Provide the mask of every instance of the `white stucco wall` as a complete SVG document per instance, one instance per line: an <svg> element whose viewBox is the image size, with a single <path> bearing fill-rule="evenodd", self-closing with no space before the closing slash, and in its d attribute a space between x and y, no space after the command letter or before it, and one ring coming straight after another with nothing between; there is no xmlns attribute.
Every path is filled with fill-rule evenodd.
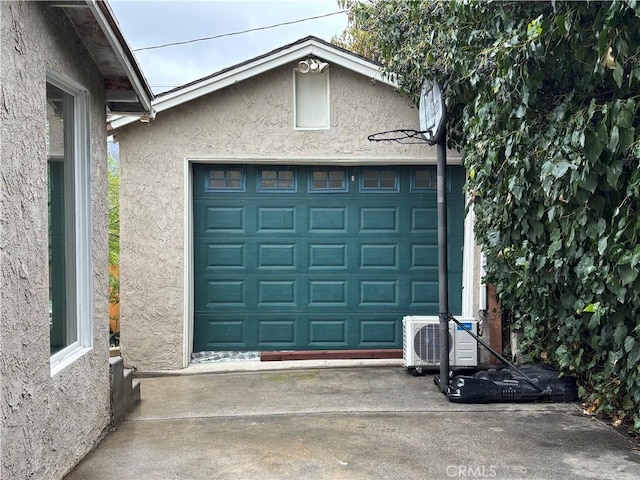
<svg viewBox="0 0 640 480"><path fill-rule="evenodd" d="M105 111L101 78L73 28L61 10L33 2L0 2L1 47L0 88L1 161L0 169L0 398L2 415L0 437L1 460L0 479L61 479L101 438L110 420L108 343L106 162ZM94 311L93 350L52 377L50 368L49 321L46 119L46 68L54 69L84 86L90 91L92 220L93 224Z"/></svg>
<svg viewBox="0 0 640 480"><path fill-rule="evenodd" d="M293 69L297 63L291 63L161 113L149 124L135 123L119 129L115 136L120 145L121 173L121 345L126 365L143 370L183 368L188 357L188 314L189 301L185 286L185 236L190 198L188 190L189 161L318 164L333 160L342 163L436 163L435 147L368 142L367 135L380 131L401 128L418 128L418 111L391 87L335 65L330 66L330 98L331 126L329 130L303 131L293 129ZM449 163L460 164L460 157L450 153Z"/></svg>

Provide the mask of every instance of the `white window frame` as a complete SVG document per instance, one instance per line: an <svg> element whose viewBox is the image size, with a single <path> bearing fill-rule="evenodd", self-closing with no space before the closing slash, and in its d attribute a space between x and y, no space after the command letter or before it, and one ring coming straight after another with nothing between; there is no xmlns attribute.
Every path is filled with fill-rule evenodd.
<svg viewBox="0 0 640 480"><path fill-rule="evenodd" d="M321 73L311 73L311 72L303 74L296 67L293 71L293 122L294 130L326 130L330 129L331 120L330 97L330 70L327 70ZM305 75L314 76L323 75L326 79L326 108L327 116L325 125L310 127L298 127L298 105L297 98L298 94L297 89L297 80L298 76L307 76Z"/></svg>
<svg viewBox="0 0 640 480"><path fill-rule="evenodd" d="M62 90L73 97L72 124L73 128L65 133L65 156L68 150L72 168L65 168L65 177L71 181L71 185L65 185L65 195L70 194L73 201L65 202L65 217L72 220L67 226L65 236L74 240L71 250L72 254L66 258L67 286L66 291L68 312L68 318L75 319L76 339L61 350L50 356L50 373L52 377L84 355L93 348L93 306L94 306L92 238L92 213L90 168L91 162L89 108L89 95L87 90L79 84L58 72L47 70L46 82Z"/></svg>

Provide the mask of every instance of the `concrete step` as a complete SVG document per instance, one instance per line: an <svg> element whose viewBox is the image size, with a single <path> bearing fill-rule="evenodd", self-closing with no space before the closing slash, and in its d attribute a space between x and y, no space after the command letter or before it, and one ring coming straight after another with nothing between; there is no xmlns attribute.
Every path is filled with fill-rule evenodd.
<svg viewBox="0 0 640 480"><path fill-rule="evenodd" d="M140 382L133 378L133 371L124 368L122 357L112 357L110 360L111 402L111 420L113 425L115 425L124 419L129 412L140 402Z"/></svg>

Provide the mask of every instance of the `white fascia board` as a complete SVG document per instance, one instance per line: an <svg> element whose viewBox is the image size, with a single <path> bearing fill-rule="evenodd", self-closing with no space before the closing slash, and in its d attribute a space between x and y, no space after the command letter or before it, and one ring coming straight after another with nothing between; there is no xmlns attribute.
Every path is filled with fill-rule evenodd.
<svg viewBox="0 0 640 480"><path fill-rule="evenodd" d="M152 112L152 101L148 96L144 87L133 66L125 53L122 45L117 38L107 19L102 11L98 6L95 0L86 0L86 3L107 39L119 61L125 69L135 91L143 106L148 112ZM138 118L133 118L133 120L138 120Z"/></svg>
<svg viewBox="0 0 640 480"><path fill-rule="evenodd" d="M204 155L191 155L186 157L187 161L193 163L218 164L254 164L277 165L330 165L349 166L372 165L437 165L437 154L436 149L432 148L423 155L414 157L402 156L343 156L339 155L331 156L272 156L268 155L260 156L242 156L230 155L226 156ZM447 165L457 166L462 164L462 153L455 151L447 150Z"/></svg>
<svg viewBox="0 0 640 480"><path fill-rule="evenodd" d="M190 85L172 93L155 98L152 104L156 113L161 112L237 83L299 59L305 56L320 56L329 63L335 64L390 86L398 87L393 78L383 77L381 68L377 65L362 58L318 43L312 40L301 43L277 52L267 57L251 62L197 83ZM122 116L116 117L110 122L113 129L135 122L136 118Z"/></svg>

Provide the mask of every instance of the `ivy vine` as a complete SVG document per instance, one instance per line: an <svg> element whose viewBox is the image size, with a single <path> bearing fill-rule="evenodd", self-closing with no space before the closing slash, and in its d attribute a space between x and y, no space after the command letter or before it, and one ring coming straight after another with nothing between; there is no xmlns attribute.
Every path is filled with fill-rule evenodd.
<svg viewBox="0 0 640 480"><path fill-rule="evenodd" d="M618 422L630 420L640 429L640 153L640 3L633 0L606 2L535 1L428 1L385 0L372 2L346 1L351 20L348 30L360 32L342 39L365 38L369 52L373 48L386 71L394 73L402 90L416 100L424 78L435 79L445 86L450 146L463 150L468 176L466 191L471 196L476 216L475 234L487 257L487 280L496 284L503 306L510 310L528 360L548 360L580 377L583 395L596 412L611 415ZM345 46L358 51L358 41Z"/></svg>

